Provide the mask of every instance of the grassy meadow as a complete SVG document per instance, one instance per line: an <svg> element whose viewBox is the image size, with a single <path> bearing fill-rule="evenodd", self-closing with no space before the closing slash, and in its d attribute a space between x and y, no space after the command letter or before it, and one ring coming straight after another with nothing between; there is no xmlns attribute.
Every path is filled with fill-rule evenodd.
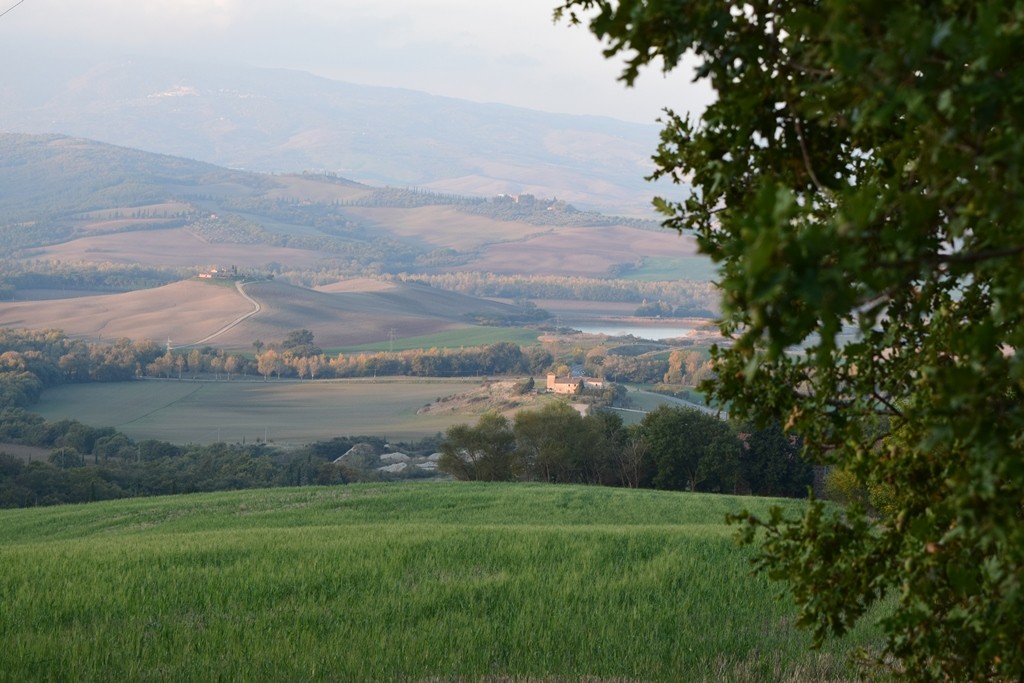
<svg viewBox="0 0 1024 683"><path fill-rule="evenodd" d="M455 349L508 342L523 346L536 345L540 333L536 330L512 327L473 326L445 331L433 334L408 337L334 349L327 349L329 353L350 353L384 351L400 351L422 349Z"/></svg>
<svg viewBox="0 0 1024 683"><path fill-rule="evenodd" d="M0 512L0 680L507 681L813 681L853 679L845 660L856 644L871 644L868 632L809 653L807 636L793 629L794 612L775 586L749 574L748 551L735 546L722 516L744 505L763 510L772 500L570 486L425 482L202 494Z"/></svg>
<svg viewBox="0 0 1024 683"><path fill-rule="evenodd" d="M397 440L421 438L445 431L452 424L475 421L475 415L447 414L417 414L417 410L435 399L460 393L478 385L480 380L391 378L311 381L265 381L251 377L247 380L222 381L160 380L65 385L46 390L33 410L49 420L74 419L93 426L113 426L133 439L155 439L175 443L252 442L265 437L277 444L304 443L346 435L378 435Z"/></svg>
<svg viewBox="0 0 1024 683"><path fill-rule="evenodd" d="M713 262L706 256L682 256L644 257L639 267L622 277L627 280L656 281L690 280L705 281L715 280L717 276L716 268Z"/></svg>

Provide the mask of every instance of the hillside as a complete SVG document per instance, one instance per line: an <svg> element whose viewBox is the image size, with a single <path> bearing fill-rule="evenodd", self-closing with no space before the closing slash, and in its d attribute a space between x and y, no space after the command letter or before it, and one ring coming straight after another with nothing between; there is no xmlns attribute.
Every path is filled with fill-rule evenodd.
<svg viewBox="0 0 1024 683"><path fill-rule="evenodd" d="M477 298L564 298L639 303L662 300L682 310L713 309L713 290L706 280L695 284L650 282L648 272L682 271L694 258L695 242L647 221L581 211L560 199L510 194L486 198L366 185L328 174L265 175L220 168L199 162L64 136L0 134L0 203L0 303L0 325L38 327L60 322L71 335L170 338L177 344L204 342L232 319L252 306L242 300L190 301L191 291L158 288L212 269L234 269L249 280L275 277L275 285L263 292L267 309L218 334L217 343L247 348L255 338L276 339L289 329L313 328L326 346L349 346L388 339L435 334L476 323L499 324L536 320L509 306ZM403 288L360 292L313 288L354 278L401 279ZM409 281L415 278L474 297L447 294ZM472 283L495 277L506 278L486 293ZM50 299L105 292L105 297L81 297L72 304ZM633 284L616 280L627 275L636 276ZM302 286L285 293L284 282ZM167 298L174 293L186 297L177 303Z"/></svg>
<svg viewBox="0 0 1024 683"><path fill-rule="evenodd" d="M213 286L197 281L184 281L157 288L114 294L50 300L0 303L0 327L41 329L56 326L69 334L94 340L124 337L135 339L151 339L161 343L170 338L175 346L199 340L249 311L251 307L233 288Z"/></svg>
<svg viewBox="0 0 1024 683"><path fill-rule="evenodd" d="M219 264L278 270L325 268L386 272L449 272L452 268L496 271L496 262L510 263L518 273L602 276L647 254L691 256L693 242L657 228L656 223L580 211L559 199L523 195L486 198L372 187L329 175L274 176L229 170L181 158L158 155L77 138L0 134L0 183L7 191L0 195L0 258L129 263L151 266L204 268Z"/></svg>
<svg viewBox="0 0 1024 683"><path fill-rule="evenodd" d="M558 197L584 207L632 215L652 216L651 189L643 179L652 169L650 157L658 141L658 128L597 117L552 114L507 106L476 103L407 90L342 83L296 71L236 67L137 57L97 62L77 54L74 61L59 65L44 80L14 71L4 81L0 131L66 134L253 171L283 173L322 170L375 185L411 186L478 196L519 193Z"/></svg>
<svg viewBox="0 0 1024 683"><path fill-rule="evenodd" d="M50 300L0 303L0 327L29 328L61 327L67 334L91 339L125 337L163 342L169 338L176 348L205 340L223 347L249 350L254 339L282 340L290 330L305 328L313 330L318 344L326 348L350 346L387 340L392 334L402 337L420 336L472 326L468 315L504 316L518 311L514 306L440 290L413 283L384 283L366 279L340 283L316 291L272 281L247 284L244 291L260 304L260 310L232 327L228 326L253 311L253 305L241 296L230 282L184 281L156 288L116 294Z"/></svg>

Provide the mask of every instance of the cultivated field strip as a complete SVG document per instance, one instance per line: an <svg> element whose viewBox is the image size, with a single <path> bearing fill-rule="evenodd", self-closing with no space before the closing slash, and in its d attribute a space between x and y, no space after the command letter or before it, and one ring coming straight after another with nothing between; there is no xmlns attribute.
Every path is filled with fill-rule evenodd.
<svg viewBox="0 0 1024 683"><path fill-rule="evenodd" d="M673 493L564 486L424 483L270 490L146 499L0 513L0 639L0 680L158 680L517 681L843 680L852 677L844 663L847 652L866 637L816 653L806 653L807 637L793 630L793 610L764 579L750 576L747 552L734 545L722 520L726 511L744 504L765 508L769 501Z"/></svg>

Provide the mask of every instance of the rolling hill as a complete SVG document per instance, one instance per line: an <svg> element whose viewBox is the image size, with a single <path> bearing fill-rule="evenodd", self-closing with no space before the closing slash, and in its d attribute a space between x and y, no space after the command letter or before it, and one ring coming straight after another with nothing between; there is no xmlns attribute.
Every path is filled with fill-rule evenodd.
<svg viewBox="0 0 1024 683"><path fill-rule="evenodd" d="M583 207L651 217L651 187L643 179L653 168L650 158L658 141L658 128L600 117L553 114L501 105L476 103L408 90L355 85L288 70L249 68L135 57L97 62L76 54L75 61L53 66L42 79L15 70L5 75L0 131L66 134L253 171L280 173L325 170L375 185L415 186L436 191L485 196L511 192L560 197Z"/></svg>
<svg viewBox="0 0 1024 683"><path fill-rule="evenodd" d="M194 280L179 282L162 287L115 294L0 304L0 327L29 328L59 327L71 335L95 339L126 337L135 339L170 340L175 347L208 342L224 348L249 350L254 339L281 340L289 330L307 328L315 332L317 343L326 348L345 347L387 340L392 333L400 337L422 336L473 326L467 315L506 316L518 310L513 306L410 283L386 283L365 279L339 283L317 291L272 281L247 284L244 291L259 304L258 312L230 283Z"/></svg>
<svg viewBox="0 0 1024 683"><path fill-rule="evenodd" d="M0 135L0 250L0 257L140 264L157 267L196 268L232 265L280 270L317 268L324 262L382 272L449 272L453 269L601 277L648 254L692 256L693 241L657 228L657 223L581 211L559 199L512 194L488 198L372 187L330 175L267 175L230 170L203 163L64 136Z"/></svg>
<svg viewBox="0 0 1024 683"><path fill-rule="evenodd" d="M444 332L482 321L504 322L523 313L515 307L410 283L409 277L434 278L432 284L481 296L507 298L554 298L544 286L516 294L516 285L494 294L441 282L445 278L511 277L520 280L560 278L564 297L581 278L597 283L640 268L652 254L664 265L695 258L693 240L659 228L654 222L580 211L564 201L530 195L504 195L486 198L373 186L326 174L282 175L257 174L65 136L0 134L0 299L0 325L19 327L62 326L70 335L170 339L177 345L204 342L216 333L217 344L246 349L254 338L277 339L292 329L313 328L321 344L334 348ZM215 268L232 269L248 280L277 280L249 286L265 309L235 323L253 307L231 287L200 295L201 284L179 282ZM313 287L362 277L360 287L344 284L315 291ZM395 285L365 285L366 277L395 280Z"/></svg>

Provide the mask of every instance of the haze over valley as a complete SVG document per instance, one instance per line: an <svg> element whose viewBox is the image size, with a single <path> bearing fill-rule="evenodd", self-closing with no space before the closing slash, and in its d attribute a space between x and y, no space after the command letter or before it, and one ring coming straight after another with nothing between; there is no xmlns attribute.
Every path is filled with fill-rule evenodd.
<svg viewBox="0 0 1024 683"><path fill-rule="evenodd" d="M526 194L485 197L373 186L326 174L258 174L61 135L0 135L0 179L7 190L0 202L6 220L0 228L0 247L8 265L2 283L10 303L0 305L0 326L41 328L58 321L68 333L81 336L171 339L180 344L196 343L215 334L218 345L244 349L256 338L281 338L289 329L315 328L320 342L332 348L379 341L389 335L420 336L489 321L500 325L523 319L523 302L541 299L561 313L584 301L609 303L605 315L622 316L621 303L634 308L654 297L697 310L714 310L712 287L696 280L657 284L644 274L656 262L708 273L691 240L660 228L655 221L581 211L565 201ZM263 304L261 311L230 283L240 279L265 281L247 290ZM602 315L591 307L583 317Z"/></svg>

